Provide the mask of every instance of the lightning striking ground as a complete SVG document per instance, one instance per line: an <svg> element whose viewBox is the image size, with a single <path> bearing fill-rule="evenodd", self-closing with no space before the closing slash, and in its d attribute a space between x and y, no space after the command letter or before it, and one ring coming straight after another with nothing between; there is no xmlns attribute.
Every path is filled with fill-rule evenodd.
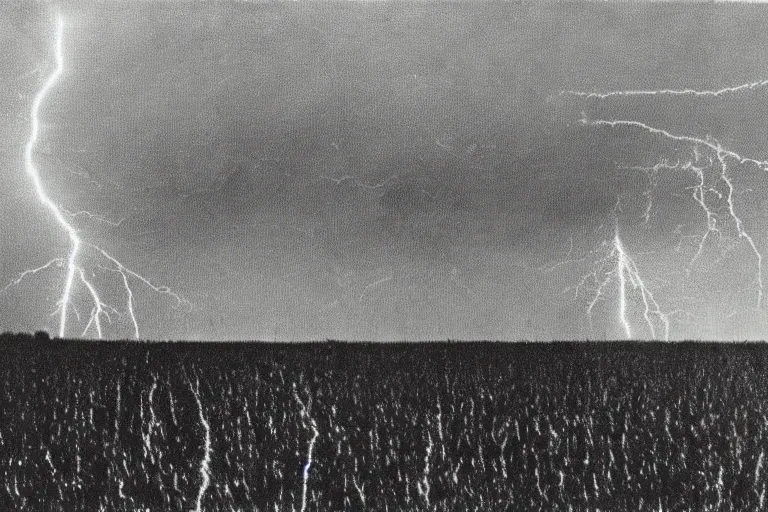
<svg viewBox="0 0 768 512"><path fill-rule="evenodd" d="M649 333L651 338L655 339L658 335L662 335L664 340L669 340L670 330L670 315L664 312L654 296L650 288L642 278L639 268L633 258L629 255L619 234L617 225L613 239L605 244L605 255L595 263L592 272L584 277L576 288L577 296L591 278L596 284L592 297L587 307L587 314L591 317L596 306L601 302L606 300L609 287L613 282L618 286L617 317L627 339L632 339L637 335L637 331L632 328L632 319L630 313L631 305L637 300L642 306L642 317Z"/></svg>
<svg viewBox="0 0 768 512"><path fill-rule="evenodd" d="M69 251L66 258L58 257L41 266L24 271L1 290L3 292L20 283L25 277L37 274L54 266L66 268L65 277L56 312L59 316L58 335L63 338L68 332L70 310L77 312L74 302L76 278L85 286L91 301L91 314L81 336L86 336L93 325L99 338L104 337L102 319L112 322L111 312L119 314L118 308L105 304L92 278L94 272L87 272L82 263L83 251L88 250L97 258L106 260L106 266L97 264L95 268L119 273L127 296L125 312L131 321L134 338L141 337L135 307L135 297L130 281L135 279L157 293L169 295L176 301L176 306L191 305L188 301L165 286L155 286L150 280L131 270L99 246L85 240L73 223L78 216L84 216L115 226L121 225L122 220L115 222L87 211L71 212L52 200L44 186L34 158L41 131L40 111L44 101L64 72L63 39L65 24L62 15L57 15L54 36L54 49L55 67L33 98L30 115L31 130L23 151L24 169L32 184L37 199L53 217L57 225L64 231L69 241Z"/></svg>
<svg viewBox="0 0 768 512"><path fill-rule="evenodd" d="M644 224L649 223L654 207L653 200L659 177L662 173L677 173L693 179L693 184L686 187L693 201L703 213L704 227L698 235L681 237L676 251L679 251L684 238L697 240L695 251L685 267L685 275L690 277L714 237L719 243L731 233L735 241L743 243L753 257L755 271L751 286L755 294L755 310L762 311L764 301L763 254L759 240L741 212L750 211L749 207L738 202L742 189L738 190L734 178L737 173L751 171L768 172L768 160L744 155L726 146L710 135L701 136L681 134L633 119L593 119L582 113L581 124L593 128L636 130L647 137L655 138L675 146L678 153L681 145L690 151L690 156L679 158L673 163L663 157L653 166L617 166L621 170L643 171L648 176L649 186L645 193L646 205L642 217ZM637 291L644 308L643 318L654 338L658 327L662 327L667 340L669 336L669 315L662 312L649 287L642 281L636 264L627 253L620 237L618 220L613 240L603 245L609 247L608 254L597 262L593 271L577 286L577 293L590 276L594 278L601 274L593 300L589 303L587 311L590 316L597 303L605 299L608 284L616 280L618 284L617 314L621 321L625 335L630 338L637 334L628 315L630 291ZM721 97L735 93L752 91L768 85L768 79L716 90L673 89L612 91L603 93L572 91L561 91L560 96L573 96L589 100L614 100L628 97L691 96L698 100ZM611 271L601 273L606 262L614 263Z"/></svg>

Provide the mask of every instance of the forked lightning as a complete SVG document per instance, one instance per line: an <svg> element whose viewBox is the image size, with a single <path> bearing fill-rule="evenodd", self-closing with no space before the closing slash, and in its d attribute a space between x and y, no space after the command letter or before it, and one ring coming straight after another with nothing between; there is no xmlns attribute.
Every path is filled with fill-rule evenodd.
<svg viewBox="0 0 768 512"><path fill-rule="evenodd" d="M53 201L44 187L34 156L40 135L40 110L48 94L58 81L64 70L63 46L64 20L59 14L56 19L54 42L55 67L33 99L31 110L31 131L24 147L23 159L24 169L30 180L38 200L52 215L56 223L66 234L69 240L69 252L66 258L58 257L41 266L22 272L5 287L0 292L19 284L24 278L56 266L65 268L65 279L57 305L59 337L67 336L70 327L68 315L71 310L77 313L74 296L77 281L83 284L89 298L91 312L81 336L88 336L93 328L98 339L104 335L102 319L111 323L113 316L123 316L120 310L103 302L93 279L97 272L119 273L126 295L126 306L123 312L127 314L131 322L134 337L138 339L140 335L139 326L135 309L135 297L130 281L136 280L158 293L170 295L178 305L192 306L189 302L166 287L153 285L150 280L129 269L102 248L86 240L69 219L82 215L99 220L104 219L89 212L79 211L73 214ZM86 258L90 259L92 262L87 269L82 261ZM121 222L108 222L116 227Z"/></svg>
<svg viewBox="0 0 768 512"><path fill-rule="evenodd" d="M686 275L690 275L712 236L723 238L725 229L731 226L734 239L741 242L752 254L754 265L754 277L751 286L754 292L756 310L762 310L764 298L763 258L758 238L748 228L740 212L749 210L743 204L737 205L739 195L733 178L735 173L747 170L768 171L768 161L743 155L725 146L709 135L697 136L676 134L666 129L633 119L592 119L583 113L580 122L587 127L615 129L620 128L635 130L640 134L690 148L690 158L678 159L674 164L660 157L658 164L649 167L637 166L620 167L620 169L643 171L649 178L650 189L643 194L648 201L642 218L647 225L653 209L653 194L660 173L684 173L694 178L695 184L687 187L693 200L702 211L704 228L699 236L685 237L698 239L696 250L685 268ZM592 277L598 283L586 312L591 315L596 304L606 298L609 282L618 282L617 313L627 337L631 338L637 334L627 313L633 301L642 303L644 320L653 338L663 331L665 340L669 337L670 324L669 313L664 313L652 292L640 277L639 269L627 252L620 237L618 221L613 240L604 244L609 247L607 255L598 261L594 271L586 276L577 287L577 291ZM598 101L618 100L626 97L689 96L698 100L724 97L728 95L753 91L768 86L768 79L715 90L673 89L647 90L624 90L605 92L560 91L560 95ZM603 268L608 261L613 263L612 270L605 272Z"/></svg>

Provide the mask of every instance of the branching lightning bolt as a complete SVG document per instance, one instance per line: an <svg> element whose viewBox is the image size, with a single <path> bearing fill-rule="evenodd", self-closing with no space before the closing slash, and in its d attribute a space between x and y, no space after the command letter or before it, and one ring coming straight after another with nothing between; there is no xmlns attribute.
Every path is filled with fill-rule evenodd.
<svg viewBox="0 0 768 512"><path fill-rule="evenodd" d="M4 292L10 288L21 283L24 278L30 275L33 275L38 273L49 268L54 265L59 267L63 266L64 262L63 258L54 258L47 263L39 267L32 269L28 269L21 273L13 280L0 291L0 293Z"/></svg>
<svg viewBox="0 0 768 512"><path fill-rule="evenodd" d="M121 225L122 220L115 222L87 211L71 212L53 201L45 189L38 169L34 160L34 154L40 135L40 110L45 99L64 71L63 45L64 19L59 15L56 19L54 42L55 67L33 99L30 118L31 122L30 135L24 147L24 169L32 183L37 199L53 216L58 226L66 233L69 240L69 252L66 258L55 258L40 267L24 271L0 291L4 292L9 288L19 284L24 278L55 266L66 267L66 275L58 306L59 324L58 333L61 338L67 334L69 308L76 312L73 300L73 295L76 278L84 285L91 299L92 311L82 336L86 336L93 325L99 338L103 338L102 317L111 323L111 314L121 315L117 309L105 303L100 297L98 290L80 262L84 250L94 251L95 257L105 259L109 262L107 267L98 264L98 268L119 273L127 295L127 312L132 324L134 336L138 339L140 335L139 326L135 310L134 293L130 284L131 279L137 280L157 293L169 295L175 300L177 306L186 305L192 307L188 301L164 286L156 286L148 279L129 269L103 249L83 239L71 220L81 215L115 226Z"/></svg>
<svg viewBox="0 0 768 512"><path fill-rule="evenodd" d="M757 291L756 308L761 310L764 296L762 255L755 242L753 237L744 227L743 221L736 211L734 200L734 185L729 173L729 160L734 160L741 165L752 164L764 171L768 171L768 161L743 156L723 146L717 141L711 138L704 139L690 136L673 134L663 129L656 128L642 122L627 120L590 120L585 117L581 121L584 125L615 127L623 126L641 129L653 135L660 136L674 141L687 143L697 147L703 147L711 150L719 168L719 178L724 184L727 190L725 194L720 194L725 196L728 214L735 224L736 230L739 238L745 240L755 256L757 275ZM708 207L706 201L706 192L704 186L704 168L695 166L693 161L684 164L681 168L695 172L699 179L699 185L694 190L693 198L700 205L707 215L707 224L708 228L700 243L692 264L700 255L708 234L712 232L719 232L716 223L716 216Z"/></svg>
<svg viewBox="0 0 768 512"><path fill-rule="evenodd" d="M636 333L632 328L629 313L629 305L633 295L638 297L643 306L643 317L652 338L657 338L657 334L662 333L664 340L669 340L670 322L669 315L663 312L650 289L643 280L637 265L633 259L626 250L620 237L617 225L613 239L610 243L606 243L607 253L604 257L596 262L592 273L584 277L577 288L577 294L590 278L596 282L597 286L592 299L587 308L587 313L591 316L594 308L600 301L605 300L606 290L611 283L616 281L618 285L618 317L627 339L632 339Z"/></svg>
<svg viewBox="0 0 768 512"><path fill-rule="evenodd" d="M711 138L704 139L690 136L680 135L675 135L663 129L653 127L639 121L627 120L591 120L585 116L581 119L581 123L590 126L599 126L618 127L623 126L639 128L652 134L662 136L674 141L703 146L713 150L721 161L730 158L737 160L741 164L753 164L764 170L768 171L768 161L744 157L735 152L724 147L717 141Z"/></svg>
<svg viewBox="0 0 768 512"><path fill-rule="evenodd" d="M681 237L698 239L697 247L685 269L688 276L702 255L709 240L714 236L721 240L725 235L725 229L730 225L736 239L742 241L754 256L756 273L753 284L756 289L756 310L762 310L764 297L763 256L756 237L748 229L740 213L745 207L737 207L737 190L733 178L734 172L752 169L768 173L768 160L743 155L725 146L709 135L703 137L677 133L633 119L591 119L584 113L580 121L585 126L600 128L625 128L645 132L648 136L687 146L691 152L690 158L679 158L674 164L664 158L652 166L625 166L618 169L643 171L648 175L650 188L644 194L647 200L643 217L645 225L649 223L653 206L653 194L659 174L663 172L683 173L693 177L696 183L686 188L691 192L691 197L704 214L705 228L701 235ZM596 303L605 298L605 289L614 279L619 282L618 313L627 338L634 334L627 312L630 291L637 291L644 305L644 319L654 337L657 325L663 327L665 338L669 336L669 315L663 314L653 295L641 278L636 264L627 253L620 239L618 222L613 240L606 244L610 249L607 256L598 261L596 269L579 284L577 292L591 275L599 283L595 295L587 308L590 315ZM613 91L601 93L597 92L561 91L560 96L574 96L591 100L603 100L628 97L679 96L690 96L698 99L715 98L735 93L751 91L768 86L768 79L715 90L674 89ZM599 272L609 260L615 265L598 281Z"/></svg>

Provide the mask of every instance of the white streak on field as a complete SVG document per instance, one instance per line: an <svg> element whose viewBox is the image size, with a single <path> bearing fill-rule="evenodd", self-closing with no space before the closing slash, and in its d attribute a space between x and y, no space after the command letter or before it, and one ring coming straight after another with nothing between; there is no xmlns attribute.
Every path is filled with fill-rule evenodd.
<svg viewBox="0 0 768 512"><path fill-rule="evenodd" d="M210 471L209 467L211 458L212 448L211 443L210 426L203 412L203 408L199 393L199 380L196 380L196 388L192 388L191 383L188 379L188 382L195 398L198 408L200 422L203 427L205 433L204 446L204 453L203 458L200 463L200 468L199 472L201 476L202 481L197 495L195 512L202 512L202 501L205 493L210 483Z"/></svg>
<svg viewBox="0 0 768 512"><path fill-rule="evenodd" d="M307 497L308 483L311 465L313 461L313 451L315 443L319 435L316 422L311 416L307 407L301 399L298 394L295 383L294 382L293 388L294 396L301 408L301 412L302 418L308 421L313 432L313 436L309 442L307 452L307 459L303 468L302 499L302 503L300 512L305 512L307 504ZM311 405L311 396L310 398L310 407Z"/></svg>
<svg viewBox="0 0 768 512"><path fill-rule="evenodd" d="M142 420L142 432L141 434L144 442L145 456L149 456L154 464L155 459L151 448L151 437L154 429L157 424L156 415L153 406L153 398L158 385L157 376L154 376L154 381L148 394L147 401L150 413L150 419L147 423L146 434L143 430L143 424L146 423ZM142 417L143 419L143 401L142 403Z"/></svg>
<svg viewBox="0 0 768 512"><path fill-rule="evenodd" d="M758 483L763 465L764 461L764 450L761 450L756 466L755 475L755 482L754 486L757 493ZM760 509L763 509L764 500L765 494L765 490L764 486L759 495L759 505Z"/></svg>
<svg viewBox="0 0 768 512"><path fill-rule="evenodd" d="M121 403L121 387L119 379L117 385L117 389L116 408L114 424L115 429L113 450L113 454L115 453L119 432L119 423Z"/></svg>
<svg viewBox="0 0 768 512"><path fill-rule="evenodd" d="M46 450L46 460L49 464L54 475L56 474L56 469L53 464L51 455L50 450Z"/></svg>
<svg viewBox="0 0 768 512"><path fill-rule="evenodd" d="M430 507L430 500L429 496L431 487L429 483L430 463L433 447L433 443L431 435L429 431L427 431L428 443L424 460L425 465L423 474L422 481L417 483L417 489L424 499L428 508Z"/></svg>
<svg viewBox="0 0 768 512"><path fill-rule="evenodd" d="M364 509L365 507L365 499L364 490L365 484L361 485L359 484L355 475L353 475L352 478L353 484L357 492L363 506Z"/></svg>
<svg viewBox="0 0 768 512"><path fill-rule="evenodd" d="M717 504L717 510L722 510L723 490L724 485L723 476L723 467L721 466L718 473L717 492L718 499Z"/></svg>

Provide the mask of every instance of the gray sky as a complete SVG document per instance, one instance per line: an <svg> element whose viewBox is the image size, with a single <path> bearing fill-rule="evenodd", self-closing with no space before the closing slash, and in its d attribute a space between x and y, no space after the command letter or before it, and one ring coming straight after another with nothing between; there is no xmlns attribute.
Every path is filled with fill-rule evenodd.
<svg viewBox="0 0 768 512"><path fill-rule="evenodd" d="M764 169L727 156L724 175L713 140L743 157L765 159L766 87L758 86L720 95L650 94L587 97L559 92L714 90L768 79L764 8L754 6L449 4L297 5L135 4L62 7L64 72L41 105L41 135L33 156L48 194L63 210L92 213L67 216L83 240L101 247L134 272L190 301L181 305L127 273L141 337L209 339L582 339L661 336L668 322L670 338L763 338L768 324L761 304L758 259L768 249ZM9 283L26 270L68 255L68 238L36 197L24 168L22 148L29 134L32 99L54 67L53 44L56 8L21 5L1 12L3 119L0 157L5 177L0 204L0 279ZM0 330L57 329L66 267L53 265L0 293ZM113 263L88 248L76 263L113 312L100 317L105 338L133 335L123 279ZM81 335L95 306L85 284L75 278L67 334ZM642 127L656 127L689 140L674 139ZM609 126L598 122L614 120L644 123Z"/></svg>

